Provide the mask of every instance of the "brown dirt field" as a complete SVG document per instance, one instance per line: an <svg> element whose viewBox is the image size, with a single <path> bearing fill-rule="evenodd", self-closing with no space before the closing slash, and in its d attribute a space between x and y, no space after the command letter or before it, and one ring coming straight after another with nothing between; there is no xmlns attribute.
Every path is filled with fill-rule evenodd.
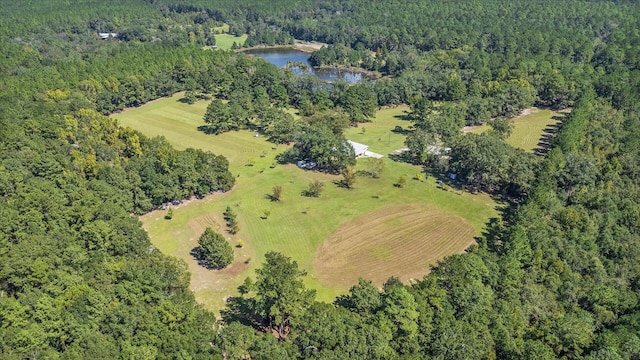
<svg viewBox="0 0 640 360"><path fill-rule="evenodd" d="M403 282L423 277L437 261L448 255L461 253L474 242L474 230L470 223L460 217L446 213L437 208L419 205L404 205L388 207L368 214L350 223L344 225L333 234L318 248L314 262L314 269L320 283L326 286L338 286L347 287L357 283L359 277L371 280L377 285L381 285L391 276L398 276Z"/></svg>

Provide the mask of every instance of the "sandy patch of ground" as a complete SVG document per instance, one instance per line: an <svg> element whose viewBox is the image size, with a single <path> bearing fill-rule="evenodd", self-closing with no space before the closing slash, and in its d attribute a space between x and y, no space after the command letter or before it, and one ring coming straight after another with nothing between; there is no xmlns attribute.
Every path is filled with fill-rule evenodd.
<svg viewBox="0 0 640 360"><path fill-rule="evenodd" d="M318 248L314 262L314 268L320 283L329 286L350 286L356 283L358 278L362 277L373 281L376 285L380 285L391 276L397 276L403 281L420 278L429 272L432 265L447 255L462 253L469 246L474 243L474 229L467 221L460 217L446 213L438 208L419 205L403 205L389 207L373 212L342 226Z"/></svg>

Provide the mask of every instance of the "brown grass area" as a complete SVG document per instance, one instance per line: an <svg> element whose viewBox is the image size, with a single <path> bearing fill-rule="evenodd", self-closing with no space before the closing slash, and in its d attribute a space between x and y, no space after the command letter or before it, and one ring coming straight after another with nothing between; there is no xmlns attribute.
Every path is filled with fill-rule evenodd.
<svg viewBox="0 0 640 360"><path fill-rule="evenodd" d="M199 236L203 233L207 227L211 227L215 231L224 235L226 231L224 220L221 216L216 216L213 214L205 214L189 220L188 225L194 235ZM197 237L195 240L197 245Z"/></svg>
<svg viewBox="0 0 640 360"><path fill-rule="evenodd" d="M225 279L230 276L234 276L246 270L250 266L243 261L246 257L241 254L241 250L236 248L234 242L230 243L234 247L235 257L234 262L226 268L221 270L209 270L199 265L197 261L190 253L192 249L198 246L198 241L199 237L207 227L211 227L215 231L229 238L226 228L224 220L221 215L208 213L194 218L188 221L188 225L192 235L187 241L183 241L179 248L180 257L186 261L192 275L191 284L191 290L198 291L207 288L213 288L218 289L225 286Z"/></svg>
<svg viewBox="0 0 640 360"><path fill-rule="evenodd" d="M397 276L404 282L424 276L437 261L448 255L461 253L474 242L474 230L471 224L460 217L446 213L437 208L419 205L405 205L384 208L366 215L341 227L326 241L319 247L314 262L314 269L321 284L328 286L350 286L356 283L358 278L362 277L373 281L375 285L380 285L391 276Z"/></svg>

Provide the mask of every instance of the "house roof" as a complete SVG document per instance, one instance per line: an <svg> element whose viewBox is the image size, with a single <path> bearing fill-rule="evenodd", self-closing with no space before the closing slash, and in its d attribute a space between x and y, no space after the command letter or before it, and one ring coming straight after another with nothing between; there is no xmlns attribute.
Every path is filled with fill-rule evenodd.
<svg viewBox="0 0 640 360"><path fill-rule="evenodd" d="M368 146L366 145L351 141L352 140L347 140L347 141L354 149L356 155L361 154L368 150Z"/></svg>

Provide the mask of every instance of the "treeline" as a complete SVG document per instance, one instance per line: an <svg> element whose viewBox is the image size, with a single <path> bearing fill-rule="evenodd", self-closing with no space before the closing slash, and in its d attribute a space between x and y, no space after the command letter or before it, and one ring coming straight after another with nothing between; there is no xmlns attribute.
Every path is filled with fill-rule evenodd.
<svg viewBox="0 0 640 360"><path fill-rule="evenodd" d="M142 2L112 7L92 2L77 4L72 12L59 2L11 3L0 10L8 25L0 29L0 144L0 357L10 359L35 358L362 358L639 359L640 234L640 154L638 92L638 4L601 1L531 2L514 1L366 2L357 0L336 2L255 2L240 6L230 1L218 1L219 13L207 3L187 6ZM446 258L427 276L407 286L392 277L380 290L364 279L332 304L318 303L302 281L304 274L291 259L270 252L254 279L245 281L225 311L222 325L194 302L184 264L159 254L131 213L143 213L166 201L230 188L234 184L224 158L196 150L175 151L162 139L148 139L102 115L182 89L226 100L230 128L255 127L278 142L294 140L293 158L312 159L342 148L344 127L370 118L372 105L410 103L414 161L432 166L427 147L451 145L449 165L468 183L518 195L524 202L488 224L486 234L465 254ZM395 76L372 84L326 86L309 77L295 77L255 59L199 49L206 37L196 41L164 41L160 34L216 25L220 19L230 23L232 31L253 32L264 42L279 34L334 43L332 62L369 66ZM556 107L575 106L557 137L556 145L543 160L513 151L496 136L455 136L458 127L516 113L535 102ZM154 24L124 41L100 41L95 38L97 28L118 31L143 23ZM286 104L297 107L307 118L293 128L281 124L296 124L278 109ZM224 119L216 114L207 126Z"/></svg>
<svg viewBox="0 0 640 360"><path fill-rule="evenodd" d="M391 92L379 97L379 105L406 103L416 90L416 80L422 82L420 92L434 100L447 98L444 85L451 76L460 77L466 88L463 96L485 98L488 104L497 103L506 108L515 89L505 89L508 82L528 83L537 91L537 99L541 104L561 108L569 107L593 81L600 96L611 98L617 107L638 101L637 93L615 88L619 80L640 84L640 77L629 69L637 69L640 38L633 30L638 26L636 14L639 6L633 3L613 3L605 1L564 1L561 8L553 2L466 1L462 3L412 1L403 3L346 1L342 2L318 2L293 8L275 6L270 12L251 16L252 21L235 18L227 19L232 24L242 21L244 33L252 33L252 26L263 27L267 24L270 32L284 31L299 39L326 42L329 46L314 53L310 59L313 65L339 65L358 66L392 75L398 78L388 82L377 93ZM492 112L496 115L512 111L507 108Z"/></svg>
<svg viewBox="0 0 640 360"><path fill-rule="evenodd" d="M208 359L220 352L210 345L216 338L214 316L197 305L189 288L189 275L183 263L165 256L152 246L139 221L133 215L150 211L169 201L228 190L235 184L226 158L194 149L177 151L162 138L150 139L131 129L119 127L116 121L101 114L175 92L197 78L193 67L180 72L180 64L214 64L227 61L229 55L189 47L173 48L161 43L121 45L105 42L84 58L74 51L61 57L50 56L37 48L2 41L0 105L0 235L0 356L4 359L43 358L195 358Z"/></svg>
<svg viewBox="0 0 640 360"><path fill-rule="evenodd" d="M636 128L638 124L637 108L616 113L609 103L592 95L581 99L559 134L557 144L544 163L526 203L489 224L487 233L465 254L448 257L438 264L430 274L408 286L391 277L380 290L364 279L331 305L314 301L312 292L305 288L301 279L305 275L294 262L278 254L268 254L263 268L256 271L257 280L247 279L240 289L241 296L233 299L223 315L227 323L220 336L222 351L231 358L277 356L295 358L347 357L389 359L401 357L456 359L464 358L537 359L576 358L599 359L634 359L640 356L639 292L637 263L640 258L640 226L638 180L640 145ZM264 347L271 332L284 341Z"/></svg>
<svg viewBox="0 0 640 360"><path fill-rule="evenodd" d="M208 358L212 352L214 317L196 305L188 286L189 275L183 263L165 257L152 247L138 220L130 214L149 211L166 201L230 188L234 181L225 158L197 150L176 151L163 138L150 139L130 129L119 128L115 121L89 109L68 110L65 103L72 100L59 95L56 100L42 101L50 115L36 115L27 121L3 116L1 120L2 146L0 152L0 213L3 220L0 230L0 338L0 355L7 359L30 357L54 358L125 357L173 358L186 354Z"/></svg>

